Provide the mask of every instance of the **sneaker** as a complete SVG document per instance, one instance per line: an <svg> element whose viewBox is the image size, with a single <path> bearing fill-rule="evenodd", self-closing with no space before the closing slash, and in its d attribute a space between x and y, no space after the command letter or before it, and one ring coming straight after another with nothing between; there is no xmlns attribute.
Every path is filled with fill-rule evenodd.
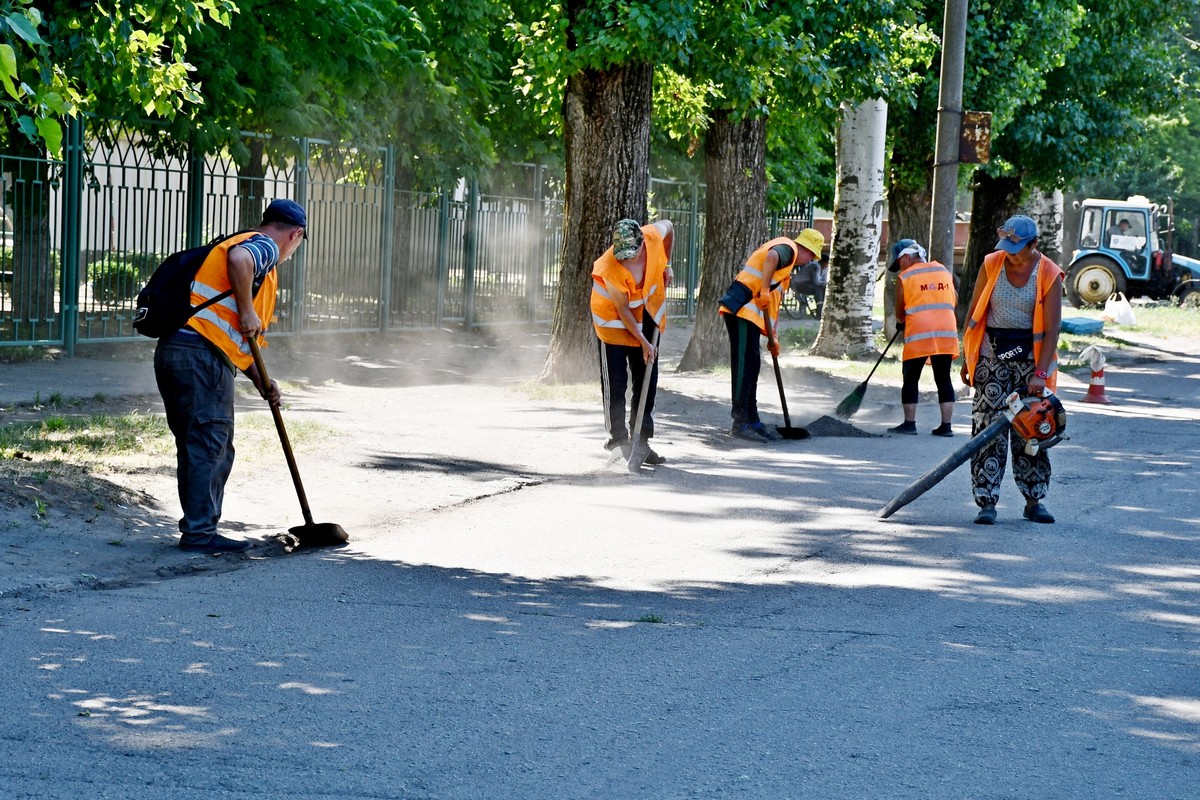
<svg viewBox="0 0 1200 800"><path fill-rule="evenodd" d="M904 421L900 425L887 429L887 432L892 433L910 435L917 435L917 431L915 421Z"/></svg>
<svg viewBox="0 0 1200 800"><path fill-rule="evenodd" d="M729 432L733 437L756 443L764 443L772 440L766 434L765 427L762 427L760 422L761 431L746 423L739 424L735 423Z"/></svg>
<svg viewBox="0 0 1200 800"><path fill-rule="evenodd" d="M1032 500L1027 500L1023 514L1026 519L1039 523L1054 523L1055 519L1040 501Z"/></svg>
<svg viewBox="0 0 1200 800"><path fill-rule="evenodd" d="M944 423L937 428L931 431L932 435L944 437L953 437L954 435L950 423Z"/></svg>
<svg viewBox="0 0 1200 800"><path fill-rule="evenodd" d="M981 506L979 511L974 521L976 524L993 525L997 516L996 506L991 504Z"/></svg>
<svg viewBox="0 0 1200 800"><path fill-rule="evenodd" d="M243 552L252 546L250 541L230 539L214 532L209 538L196 541L190 541L181 537L178 546L183 550L190 552L197 552L211 554Z"/></svg>
<svg viewBox="0 0 1200 800"><path fill-rule="evenodd" d="M767 441L777 441L782 438L779 434L772 430L767 428L761 421L749 424L751 428Z"/></svg>
<svg viewBox="0 0 1200 800"><path fill-rule="evenodd" d="M643 464L653 466L657 466L667 462L667 458L658 454L647 446L646 447L646 455L643 461Z"/></svg>

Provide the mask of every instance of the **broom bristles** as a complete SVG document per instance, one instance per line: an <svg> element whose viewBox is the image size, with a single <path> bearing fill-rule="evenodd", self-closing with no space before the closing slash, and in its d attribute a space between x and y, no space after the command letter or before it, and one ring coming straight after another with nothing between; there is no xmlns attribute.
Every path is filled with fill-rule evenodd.
<svg viewBox="0 0 1200 800"><path fill-rule="evenodd" d="M840 403L835 410L835 415L840 418L847 419L854 415L860 408L867 387L866 382L863 382Z"/></svg>

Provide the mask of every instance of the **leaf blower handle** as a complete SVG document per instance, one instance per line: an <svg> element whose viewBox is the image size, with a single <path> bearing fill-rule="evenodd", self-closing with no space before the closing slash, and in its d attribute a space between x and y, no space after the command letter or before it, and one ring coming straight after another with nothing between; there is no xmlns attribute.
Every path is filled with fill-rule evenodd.
<svg viewBox="0 0 1200 800"><path fill-rule="evenodd" d="M285 457L297 494L306 525L314 525L313 520L301 479L298 468L282 417L281 410L278 403L269 403ZM270 379L266 369L256 337L252 336L247 338L260 379L264 385L270 385Z"/></svg>

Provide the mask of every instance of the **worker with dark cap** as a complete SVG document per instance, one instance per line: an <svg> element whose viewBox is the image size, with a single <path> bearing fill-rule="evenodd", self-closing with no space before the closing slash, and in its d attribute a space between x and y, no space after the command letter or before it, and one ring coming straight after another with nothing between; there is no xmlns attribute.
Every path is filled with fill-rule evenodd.
<svg viewBox="0 0 1200 800"><path fill-rule="evenodd" d="M307 216L303 207L291 200L279 199L268 204L258 229L235 234L216 244L198 270L191 286L191 302L194 307L231 290L232 295L195 313L181 330L159 340L154 357L155 376L177 451L177 484L183 515L179 522L181 549L212 554L244 551L251 543L228 538L216 532L222 511L224 489L232 469L234 458L234 370L242 371L268 403L279 404L281 397L277 384L263 382L254 362L248 340L261 335L274 317L277 285L276 267L292 255L307 236Z"/></svg>
<svg viewBox="0 0 1200 800"><path fill-rule="evenodd" d="M796 264L805 264L820 259L824 244L824 236L814 228L805 228L794 239L779 237L766 242L751 254L719 302L719 310L729 333L731 351L732 437L759 443L778 440L780 436L767 428L760 419L757 406L757 386L761 365L761 336L770 333L767 343L769 352L778 357L779 349L777 322L783 294L789 289L792 270Z"/></svg>
<svg viewBox="0 0 1200 800"><path fill-rule="evenodd" d="M940 425L932 431L933 436L953 436L951 424L955 395L951 374L952 361L960 354L955 312L957 297L952 273L941 262L929 261L925 248L912 239L900 239L891 246L889 271L898 273L895 292L895 313L897 327L903 330L904 347L902 357L903 382L901 392L904 422L888 431L899 434L915 435L917 431L915 422L919 391L918 387L921 374L927 361L931 364L940 406Z"/></svg>
<svg viewBox="0 0 1200 800"><path fill-rule="evenodd" d="M630 218L615 222L612 233L612 246L593 263L590 305L594 326L599 342L602 394L608 438L604 446L609 452L619 447L627 459L635 445L643 463L654 466L664 463L667 459L649 448L648 441L654 434L653 412L658 378L656 336L667 324L665 290L674 281L670 261L673 244L673 224L665 219L643 226ZM640 431L633 431L647 369L651 370ZM632 377L632 394L627 423L625 394Z"/></svg>

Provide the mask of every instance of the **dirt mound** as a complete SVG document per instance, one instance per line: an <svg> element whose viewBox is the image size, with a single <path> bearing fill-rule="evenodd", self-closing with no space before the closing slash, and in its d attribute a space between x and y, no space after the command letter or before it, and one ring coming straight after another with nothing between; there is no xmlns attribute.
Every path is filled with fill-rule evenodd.
<svg viewBox="0 0 1200 800"><path fill-rule="evenodd" d="M878 434L870 433L857 428L844 421L825 415L811 422L804 426L813 437L843 437L878 438Z"/></svg>

